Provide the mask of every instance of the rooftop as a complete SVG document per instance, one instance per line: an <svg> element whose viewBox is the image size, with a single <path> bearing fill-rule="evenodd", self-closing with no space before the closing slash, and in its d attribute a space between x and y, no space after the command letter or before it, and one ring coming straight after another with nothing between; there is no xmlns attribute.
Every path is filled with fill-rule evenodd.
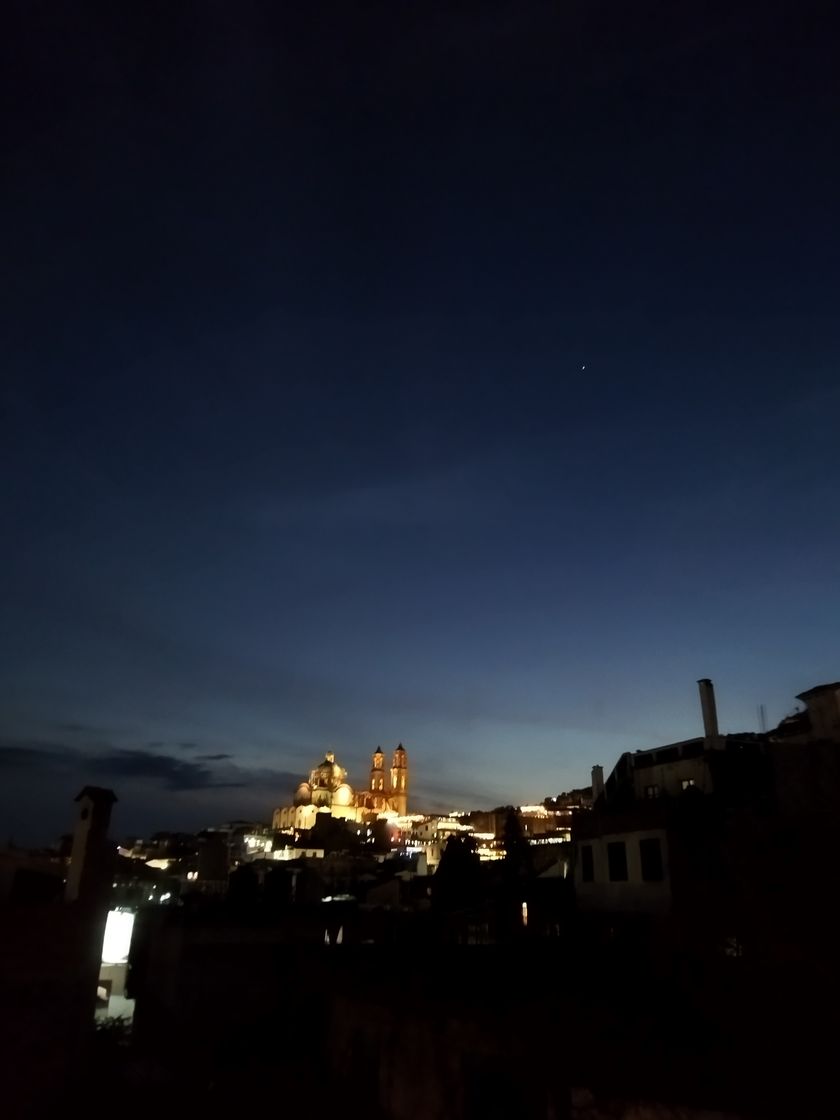
<svg viewBox="0 0 840 1120"><path fill-rule="evenodd" d="M802 700L819 695L826 692L831 692L840 691L840 682L834 682L815 686L797 695L797 699Z"/></svg>

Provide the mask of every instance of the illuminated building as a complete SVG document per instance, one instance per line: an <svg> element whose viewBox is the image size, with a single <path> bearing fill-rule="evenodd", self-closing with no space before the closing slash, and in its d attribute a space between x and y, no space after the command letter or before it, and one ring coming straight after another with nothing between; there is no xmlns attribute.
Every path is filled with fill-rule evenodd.
<svg viewBox="0 0 840 1120"><path fill-rule="evenodd" d="M97 985L97 1003L96 1018L103 1019L118 1017L130 1022L133 1017L135 1000L126 997L126 984L129 954L136 913L132 909L116 908L108 912L103 939L100 970Z"/></svg>
<svg viewBox="0 0 840 1120"><path fill-rule="evenodd" d="M453 836L469 836L475 841L477 853L481 861L501 859L504 853L496 842L495 833L475 831L473 824L457 819L453 816L415 815L394 821L403 834L403 844L406 854L419 853L424 857L424 866L431 874L437 869L447 842Z"/></svg>
<svg viewBox="0 0 840 1120"><path fill-rule="evenodd" d="M384 755L380 747L373 753L369 781L367 791L356 795L355 800L357 808L368 813L394 813L401 817L407 815L408 781L408 764L407 753L403 745L399 744L393 753L390 770L386 773L384 762Z"/></svg>
<svg viewBox="0 0 840 1120"><path fill-rule="evenodd" d="M277 831L304 830L313 828L317 813L328 813L333 817L355 822L362 822L370 817L391 814L405 817L407 810L409 776L407 752L400 743L393 753L390 769L386 771L384 754L380 747L373 753L368 788L357 793L347 781L347 772L336 760L334 752L327 751L323 761L310 772L309 779L301 782L295 791L292 805L275 809L271 826Z"/></svg>
<svg viewBox="0 0 840 1120"><path fill-rule="evenodd" d="M533 842L548 844L557 844L569 842L571 837L570 820L571 814L549 810L543 805L524 805L519 807L517 814L525 837Z"/></svg>
<svg viewBox="0 0 840 1120"><path fill-rule="evenodd" d="M390 808L399 814L404 816L407 811L407 789L408 775L407 756L403 745L399 744L394 753L391 770L391 783Z"/></svg>
<svg viewBox="0 0 840 1120"><path fill-rule="evenodd" d="M477 837L486 835L495 840L497 848L504 837L506 822L511 810L515 813L525 838L530 842L542 845L559 845L570 841L572 810L549 807L544 803L502 808L488 811L480 810L467 813L453 813L452 815L471 825Z"/></svg>

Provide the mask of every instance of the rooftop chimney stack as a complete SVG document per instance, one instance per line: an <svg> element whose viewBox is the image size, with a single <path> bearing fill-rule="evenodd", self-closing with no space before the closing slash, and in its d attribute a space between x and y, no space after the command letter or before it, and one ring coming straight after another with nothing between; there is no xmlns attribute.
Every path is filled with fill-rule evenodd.
<svg viewBox="0 0 840 1120"><path fill-rule="evenodd" d="M593 805L604 792L603 766L595 764L592 768L592 776L591 780Z"/></svg>
<svg viewBox="0 0 840 1120"><path fill-rule="evenodd" d="M704 734L706 741L706 749L717 749L720 745L720 740L713 683L709 678L698 680L704 728Z"/></svg>
<svg viewBox="0 0 840 1120"><path fill-rule="evenodd" d="M79 807L65 889L65 901L96 906L104 905L109 895L116 852L116 846L109 843L107 833L113 805L117 798L111 789L91 786L85 786L75 799Z"/></svg>

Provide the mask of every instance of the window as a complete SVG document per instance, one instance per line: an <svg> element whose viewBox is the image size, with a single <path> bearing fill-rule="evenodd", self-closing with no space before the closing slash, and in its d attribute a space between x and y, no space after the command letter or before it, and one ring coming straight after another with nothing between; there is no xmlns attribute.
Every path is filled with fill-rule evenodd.
<svg viewBox="0 0 840 1120"><path fill-rule="evenodd" d="M607 851L609 874L610 881L627 881L628 876L627 871L627 866L626 847L623 841L607 843Z"/></svg>
<svg viewBox="0 0 840 1120"><path fill-rule="evenodd" d="M695 782L693 778L689 778L681 780L681 786L682 790L686 790L695 786Z"/></svg>
<svg viewBox="0 0 840 1120"><path fill-rule="evenodd" d="M581 870L583 882L594 882L594 862L592 845L584 845L581 849Z"/></svg>
<svg viewBox="0 0 840 1120"><path fill-rule="evenodd" d="M739 939L735 936L724 938L723 945L723 952L725 956L732 957L743 957L743 946Z"/></svg>
<svg viewBox="0 0 840 1120"><path fill-rule="evenodd" d="M656 783L645 787L645 797L648 799L656 799L659 794L659 787Z"/></svg>
<svg viewBox="0 0 840 1120"><path fill-rule="evenodd" d="M664 879L661 846L659 838L646 838L639 841L642 878L644 882L660 882Z"/></svg>

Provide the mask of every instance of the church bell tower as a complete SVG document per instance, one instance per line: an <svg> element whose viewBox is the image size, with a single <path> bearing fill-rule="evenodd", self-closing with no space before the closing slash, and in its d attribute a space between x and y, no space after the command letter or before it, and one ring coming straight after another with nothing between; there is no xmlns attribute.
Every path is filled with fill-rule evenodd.
<svg viewBox="0 0 840 1120"><path fill-rule="evenodd" d="M384 799L386 793L385 784L384 753L378 746L372 757L372 762L370 774L370 783L369 788L371 793L376 794Z"/></svg>
<svg viewBox="0 0 840 1120"><path fill-rule="evenodd" d="M407 809L408 779L408 771L407 752L400 742L394 753L391 767L390 800L392 809L402 816L406 815Z"/></svg>

